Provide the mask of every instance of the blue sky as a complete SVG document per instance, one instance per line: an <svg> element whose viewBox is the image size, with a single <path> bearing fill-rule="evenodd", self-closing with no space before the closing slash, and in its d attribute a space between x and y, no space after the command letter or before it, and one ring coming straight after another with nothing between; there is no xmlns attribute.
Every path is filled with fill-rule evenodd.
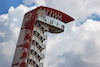
<svg viewBox="0 0 100 67"><path fill-rule="evenodd" d="M0 15L3 14L4 14L8 13L8 9L12 6L16 8L17 7L21 4L24 4L25 5L22 0L0 0ZM30 6L34 6L36 4L34 3ZM30 7L29 5L28 7Z"/></svg>
<svg viewBox="0 0 100 67"><path fill-rule="evenodd" d="M79 25L76 26L79 26L84 23L87 19L92 19L96 21L100 21L100 16L98 14L94 13L92 14L90 15L92 16L88 16L85 20L80 22Z"/></svg>
<svg viewBox="0 0 100 67"><path fill-rule="evenodd" d="M92 14L91 17L86 18L88 19L92 19L98 21L100 21L100 16L97 14Z"/></svg>

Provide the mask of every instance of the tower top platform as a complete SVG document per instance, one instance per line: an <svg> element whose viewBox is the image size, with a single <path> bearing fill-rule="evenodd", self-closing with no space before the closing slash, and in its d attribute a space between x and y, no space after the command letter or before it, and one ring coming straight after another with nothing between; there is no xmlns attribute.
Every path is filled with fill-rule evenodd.
<svg viewBox="0 0 100 67"><path fill-rule="evenodd" d="M35 9L30 11L25 14L25 16L26 18L27 16L26 21L29 20L29 21L32 20L33 17L35 17L35 20L38 22L38 21L41 22L43 23L41 24L45 24L43 25L48 26L49 31L47 32L56 33L60 33L64 31L64 24L67 23L68 23L74 20L73 18L66 14L62 12L52 8L41 6L36 8ZM35 16L35 15L36 15L37 16Z"/></svg>
<svg viewBox="0 0 100 67"><path fill-rule="evenodd" d="M28 13L33 12L38 12L38 10L46 11L45 12L45 14L48 16L52 17L61 21L65 23L67 23L74 20L73 18L66 14L62 12L52 8L41 6L39 7L35 8L37 9L32 10L29 12ZM27 13L26 13L26 14L27 14Z"/></svg>

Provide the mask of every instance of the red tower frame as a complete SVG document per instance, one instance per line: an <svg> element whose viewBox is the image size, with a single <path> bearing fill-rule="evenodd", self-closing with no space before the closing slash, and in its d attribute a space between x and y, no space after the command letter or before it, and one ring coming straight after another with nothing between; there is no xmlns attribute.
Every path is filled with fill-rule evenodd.
<svg viewBox="0 0 100 67"><path fill-rule="evenodd" d="M45 15L48 16L49 16L56 19L61 21L65 23L67 23L74 20L73 18L62 12L48 7L47 7L42 6L38 7L35 9L25 14L21 28L17 44L14 57L12 64L12 67L28 67L28 60L29 52L31 45L30 47L31 44L32 36L34 29L35 24L37 19L37 15L39 11L39 10L44 11ZM49 30L49 32L54 33L56 32L53 30ZM61 32L57 32L55 33L59 33ZM58 29L57 27L56 31Z"/></svg>

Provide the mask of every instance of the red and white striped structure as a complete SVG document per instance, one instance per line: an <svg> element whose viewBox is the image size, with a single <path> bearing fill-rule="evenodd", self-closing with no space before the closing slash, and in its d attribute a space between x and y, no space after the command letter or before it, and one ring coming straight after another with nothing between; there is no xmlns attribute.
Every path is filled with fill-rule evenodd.
<svg viewBox="0 0 100 67"><path fill-rule="evenodd" d="M12 64L12 67L43 67L43 60L45 53L44 55L44 51L46 48L45 42L47 38L46 32L55 33L60 33L64 31L64 25L62 24L67 23L74 20L74 19L67 15L66 14L54 9L42 6L41 6L39 7L38 7L35 9L25 14L21 28L17 44L14 57Z"/></svg>

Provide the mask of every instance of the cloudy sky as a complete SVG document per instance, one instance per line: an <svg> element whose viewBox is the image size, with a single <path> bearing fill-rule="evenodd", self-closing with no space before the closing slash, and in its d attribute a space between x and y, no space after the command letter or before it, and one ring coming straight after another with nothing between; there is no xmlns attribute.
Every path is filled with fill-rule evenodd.
<svg viewBox="0 0 100 67"><path fill-rule="evenodd" d="M24 14L29 11L37 7L38 6L42 5L57 9L69 15L75 19L75 21L69 23L64 26L66 27L64 32L59 34L54 34L48 33L48 37L45 60L44 63L44 67L100 67L100 29L100 0L0 0L0 67L11 67L13 57L17 41L19 33L23 18Z"/></svg>

